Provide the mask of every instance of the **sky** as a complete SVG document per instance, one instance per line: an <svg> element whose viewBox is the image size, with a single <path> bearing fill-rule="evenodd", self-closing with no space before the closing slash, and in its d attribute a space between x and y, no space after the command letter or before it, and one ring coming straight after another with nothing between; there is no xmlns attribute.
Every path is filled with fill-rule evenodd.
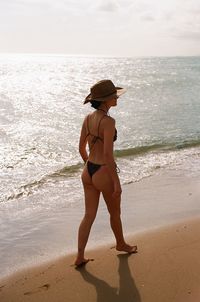
<svg viewBox="0 0 200 302"><path fill-rule="evenodd" d="M0 0L0 53L49 53L79 55L128 56L191 56L200 55L200 0Z"/></svg>

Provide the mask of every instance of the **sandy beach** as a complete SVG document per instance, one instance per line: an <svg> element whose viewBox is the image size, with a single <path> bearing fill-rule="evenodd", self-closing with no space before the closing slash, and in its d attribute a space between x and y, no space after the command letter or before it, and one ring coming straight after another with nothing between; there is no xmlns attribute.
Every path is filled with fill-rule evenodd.
<svg viewBox="0 0 200 302"><path fill-rule="evenodd" d="M200 57L196 56L181 57L177 56L151 56L147 48L147 57L116 57L111 50L109 56L76 56L65 53L20 53L1 54L0 59L0 81L1 85L0 104L0 236L0 301L56 301L112 301L183 302L188 301L199 302L199 233L200 209L199 205L200 187L199 161L200 157L200 111L199 94ZM77 248L77 233L80 222L84 214L84 195L80 177L83 165L78 148L78 143L81 124L84 119L94 108L82 104L92 85L97 81L108 78L127 91L117 105L109 112L115 120L118 137L114 147L114 156L120 171L120 178L122 185L122 218L124 234L130 244L138 244L138 253L133 255L120 255L111 247L115 244L110 224L109 214L105 202L101 199L96 219L92 228L86 252L86 257L95 258L79 271L72 266ZM12 9L9 3L9 14ZM124 8L119 13L124 13Z"/></svg>
<svg viewBox="0 0 200 302"><path fill-rule="evenodd" d="M166 302L187 302L198 302L200 298L200 261L199 257L200 251L200 235L199 231L200 225L199 204L199 177L185 176L179 171L165 171L136 183L123 186L123 199L127 201L123 205L123 219L128 230L126 234L129 244L138 244L138 253L130 255L117 252L113 246L113 240L95 248L88 247L86 257L95 260L90 262L84 267L77 270L73 265L75 253L47 261L43 265L38 264L20 271L0 280L0 302L34 301L54 301L59 302L66 301L71 302L86 301L110 301L155 302L159 301ZM136 218L131 203L134 199L139 205L135 204L137 216ZM140 220L143 224L143 229L136 227ZM162 206L158 206L162 200Z"/></svg>
<svg viewBox="0 0 200 302"><path fill-rule="evenodd" d="M137 254L129 255L117 252L111 246L107 246L87 252L88 257L95 260L89 262L86 266L77 270L73 267L74 255L55 260L39 267L28 269L15 275L11 279L1 281L0 290L0 299L2 302L27 301L61 301L70 301L74 302L83 301L129 301L136 302L143 301L150 302L161 301L165 302L174 301L185 301L198 302L200 298L200 261L199 257L200 249L200 235L199 231L200 223L200 219L188 220L166 227L161 228L157 231L142 233L128 239L132 243L137 243L139 250Z"/></svg>

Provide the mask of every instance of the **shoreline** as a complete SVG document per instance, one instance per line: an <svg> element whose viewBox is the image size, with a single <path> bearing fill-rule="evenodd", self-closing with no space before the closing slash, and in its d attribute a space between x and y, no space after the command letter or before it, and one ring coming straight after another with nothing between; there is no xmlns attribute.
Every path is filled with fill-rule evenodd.
<svg viewBox="0 0 200 302"><path fill-rule="evenodd" d="M199 180L198 176L192 176L184 174L182 170L174 170L160 169L155 175L145 178L141 181L129 184L123 186L122 201L122 219L125 237L136 235L142 232L155 231L164 226L169 226L172 224L193 218L200 215L198 199L200 195ZM54 213L54 220L50 219L50 223L43 229L38 228L37 233L30 233L30 236L20 241L19 250L15 247L6 254L6 250L2 255L3 262L1 264L1 279L27 267L36 266L40 263L44 263L49 259L52 261L58 257L71 254L76 251L77 239L77 230L84 211L84 204L82 204L81 209L73 208L66 208L67 212L59 213ZM92 228L86 251L110 244L114 244L114 238L109 223L109 216L105 204L101 199L97 217ZM22 253L19 251L23 248Z"/></svg>
<svg viewBox="0 0 200 302"><path fill-rule="evenodd" d="M199 218L187 220L157 229L139 233L128 238L138 245L138 253L130 255L118 252L109 245L104 246L89 250L86 254L88 258L94 258L94 261L90 261L86 266L80 269L76 270L72 264L74 260L75 255L73 254L55 259L38 266L28 268L22 271L16 273L8 278L4 278L0 283L0 298L2 302L27 301L50 301L63 301L78 302L86 299L91 302L96 301L126 301L126 299L136 302L144 301L149 302L161 301L164 302L177 302L186 301L197 302L200 298L199 284L200 280L200 262L199 258L200 246L200 236L199 232L200 222L200 215Z"/></svg>

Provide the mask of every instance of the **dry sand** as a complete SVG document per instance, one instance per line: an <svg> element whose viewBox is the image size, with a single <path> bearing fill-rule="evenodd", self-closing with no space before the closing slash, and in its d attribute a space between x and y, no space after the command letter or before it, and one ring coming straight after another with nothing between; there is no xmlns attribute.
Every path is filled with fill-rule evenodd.
<svg viewBox="0 0 200 302"><path fill-rule="evenodd" d="M2 280L0 286L0 302L34 301L41 302L49 301L59 302L63 301L72 302L93 301L112 302L137 302L141 301L148 302L170 302L174 301L179 302L200 302L200 218L187 220L165 227L151 231L138 234L133 238L129 238L129 242L133 244L137 243L139 250L137 254L129 255L117 252L109 246L102 247L95 250L91 250L86 254L90 258L94 258L94 261L89 262L86 266L78 270L72 265L74 260L74 255L67 256L36 268L31 268L16 274L8 279Z"/></svg>
<svg viewBox="0 0 200 302"><path fill-rule="evenodd" d="M73 266L75 255L69 255L52 260L47 263L22 270L6 278L0 280L0 302L7 302L33 301L42 302L126 302L200 302L200 223L199 200L200 192L199 177L185 176L181 171L165 172L143 180L143 181L125 186L123 190L123 220L130 233L128 240L129 244L138 244L138 253L129 255L118 252L109 244L93 249L89 244L86 257L95 259L79 270ZM104 235L105 230L101 227L97 229L100 237ZM105 219L105 211L97 218Z"/></svg>

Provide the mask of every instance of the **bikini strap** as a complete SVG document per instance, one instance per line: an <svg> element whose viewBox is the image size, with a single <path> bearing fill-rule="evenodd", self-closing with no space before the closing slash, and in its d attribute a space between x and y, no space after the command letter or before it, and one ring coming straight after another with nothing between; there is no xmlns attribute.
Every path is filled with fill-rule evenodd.
<svg viewBox="0 0 200 302"><path fill-rule="evenodd" d="M108 115L104 115L99 122L98 127L98 138L100 138L102 140L99 135L100 126L101 122L105 116L106 116Z"/></svg>
<svg viewBox="0 0 200 302"><path fill-rule="evenodd" d="M98 132L97 136L94 135L90 133L89 126L89 114L86 118L86 125L87 133L86 138L88 135L92 135L93 136L101 139L99 135L100 126L101 122L105 116L108 116L106 115L105 115L101 118L99 122L98 127L97 134Z"/></svg>

